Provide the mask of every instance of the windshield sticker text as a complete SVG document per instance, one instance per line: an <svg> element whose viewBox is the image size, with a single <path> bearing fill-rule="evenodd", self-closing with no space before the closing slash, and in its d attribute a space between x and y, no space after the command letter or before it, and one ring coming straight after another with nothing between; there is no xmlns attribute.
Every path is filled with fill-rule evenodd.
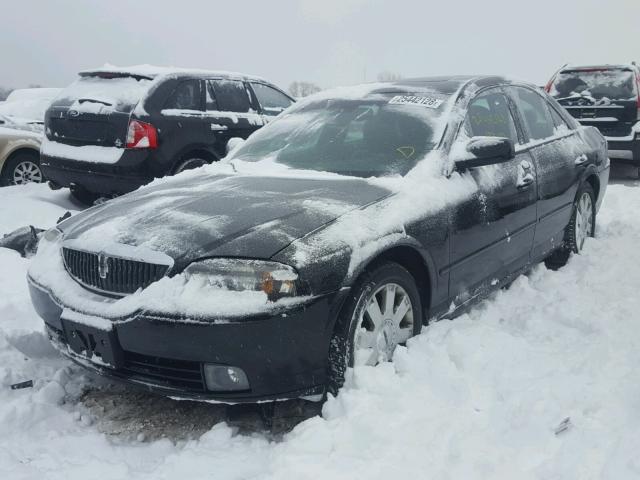
<svg viewBox="0 0 640 480"><path fill-rule="evenodd" d="M435 109L439 108L443 104L443 100L431 97L415 96L398 95L393 97L388 103L392 105L415 105L422 106Z"/></svg>

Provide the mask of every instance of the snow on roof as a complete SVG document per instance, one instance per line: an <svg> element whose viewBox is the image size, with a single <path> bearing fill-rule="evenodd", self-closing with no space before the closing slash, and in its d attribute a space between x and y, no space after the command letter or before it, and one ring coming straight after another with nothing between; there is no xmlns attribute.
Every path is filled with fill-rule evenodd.
<svg viewBox="0 0 640 480"><path fill-rule="evenodd" d="M147 64L143 64L130 66L116 66L107 63L98 68L85 70L78 73L82 76L87 76L92 74L109 73L120 74L143 77L153 79L160 76L164 76L184 74L205 75L244 78L266 82L266 80L257 76L236 72L217 70L212 70L166 66L156 66Z"/></svg>

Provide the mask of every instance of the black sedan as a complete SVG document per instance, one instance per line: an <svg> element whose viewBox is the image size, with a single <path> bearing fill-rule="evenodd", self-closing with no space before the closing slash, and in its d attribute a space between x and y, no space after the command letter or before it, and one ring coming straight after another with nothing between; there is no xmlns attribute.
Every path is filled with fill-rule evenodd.
<svg viewBox="0 0 640 480"><path fill-rule="evenodd" d="M166 179L70 218L45 234L28 274L32 300L55 346L68 357L94 371L174 397L206 399L232 403L289 398L318 398L341 387L347 367L390 361L395 350L430 321L454 315L542 260L560 266L572 252L581 253L587 237L594 235L597 212L605 193L610 167L604 138L595 128L581 126L552 99L536 87L496 77L424 78L341 89L302 100L235 150L226 161Z"/></svg>

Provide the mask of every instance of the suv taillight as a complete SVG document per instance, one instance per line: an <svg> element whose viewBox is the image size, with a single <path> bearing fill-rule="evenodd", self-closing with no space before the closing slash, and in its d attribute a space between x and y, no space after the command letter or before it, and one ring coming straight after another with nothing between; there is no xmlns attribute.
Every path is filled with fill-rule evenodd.
<svg viewBox="0 0 640 480"><path fill-rule="evenodd" d="M154 149L158 147L157 132L155 127L151 124L132 119L129 123L128 127L126 143L126 148L150 148Z"/></svg>

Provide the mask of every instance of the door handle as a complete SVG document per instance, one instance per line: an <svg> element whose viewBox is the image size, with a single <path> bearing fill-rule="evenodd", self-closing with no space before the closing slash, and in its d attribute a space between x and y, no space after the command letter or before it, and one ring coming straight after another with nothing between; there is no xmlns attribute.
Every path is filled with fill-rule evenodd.
<svg viewBox="0 0 640 480"><path fill-rule="evenodd" d="M582 154L576 158L574 163L576 167L577 166L581 166L582 165L588 161L588 158L586 154Z"/></svg>
<svg viewBox="0 0 640 480"><path fill-rule="evenodd" d="M530 173L526 173L517 183L517 187L519 190L523 190L531 186L534 182L534 178L532 174Z"/></svg>
<svg viewBox="0 0 640 480"><path fill-rule="evenodd" d="M523 190L529 187L534 183L535 179L534 175L532 171L533 168L531 163L527 160L523 160L520 164L520 172L518 176L518 180L516 185L519 190Z"/></svg>

